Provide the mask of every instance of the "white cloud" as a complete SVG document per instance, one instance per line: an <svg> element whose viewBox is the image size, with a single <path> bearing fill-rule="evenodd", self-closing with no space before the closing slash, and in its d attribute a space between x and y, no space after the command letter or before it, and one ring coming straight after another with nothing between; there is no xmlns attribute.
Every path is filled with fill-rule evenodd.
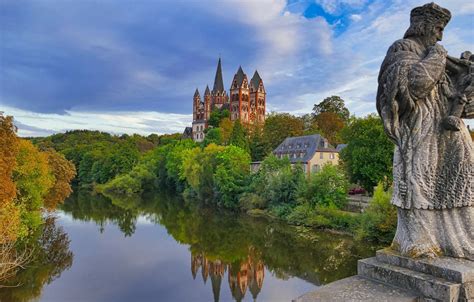
<svg viewBox="0 0 474 302"><path fill-rule="evenodd" d="M47 134L62 132L75 129L97 130L117 134L135 134L148 135L152 133L160 134L169 133L183 132L185 127L190 125L192 119L192 115L162 113L158 112L93 112L67 111L66 115L43 113L36 113L22 110L10 107L0 106L0 111L4 111L4 115L12 115L18 123L18 132L19 136L41 136Z"/></svg>

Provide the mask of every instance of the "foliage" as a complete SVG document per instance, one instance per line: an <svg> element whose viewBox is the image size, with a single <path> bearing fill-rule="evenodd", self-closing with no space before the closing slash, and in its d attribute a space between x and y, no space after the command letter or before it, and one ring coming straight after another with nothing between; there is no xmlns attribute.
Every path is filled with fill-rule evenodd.
<svg viewBox="0 0 474 302"><path fill-rule="evenodd" d="M390 242L394 237L397 224L397 208L390 203L392 192L392 190L384 191L384 184L380 182L375 189L373 197L368 207L363 215L362 222L357 231L357 234L359 238L367 239L373 241Z"/></svg>
<svg viewBox="0 0 474 302"><path fill-rule="evenodd" d="M344 121L337 113L331 112L323 112L315 116L314 120L320 133L333 145L336 145L342 142L340 136L341 130L345 127Z"/></svg>
<svg viewBox="0 0 474 302"><path fill-rule="evenodd" d="M233 122L229 119L231 118L227 117L220 120L219 127L221 133L221 137L222 141L220 142L224 145L227 145L229 142L230 136L232 132L233 128Z"/></svg>
<svg viewBox="0 0 474 302"><path fill-rule="evenodd" d="M244 190L248 176L250 172L250 157L248 153L241 148L232 145L227 147L221 152L217 154L216 159L217 164L214 176L216 195L219 202L225 207L234 209L238 207L239 196Z"/></svg>
<svg viewBox="0 0 474 302"><path fill-rule="evenodd" d="M349 185L345 174L339 167L326 163L320 171L311 175L308 181L307 187L301 195L313 205L334 206L338 208L342 208L346 204Z"/></svg>
<svg viewBox="0 0 474 302"><path fill-rule="evenodd" d="M230 117L230 113L228 109L223 109L223 110L216 108L214 108L211 113L210 117L208 121L209 126L215 127L219 127L219 125L221 121L222 120Z"/></svg>
<svg viewBox="0 0 474 302"><path fill-rule="evenodd" d="M221 128L212 128L207 131L207 132L202 144L204 145L202 146L206 146L212 143L217 145L221 145L223 141L221 132L222 134Z"/></svg>
<svg viewBox="0 0 474 302"><path fill-rule="evenodd" d="M51 172L48 165L48 155L39 151L30 141L24 140L19 140L19 152L17 158L17 165L13 172L13 178L17 187L17 192L16 203L19 207L21 212L21 219L24 226L27 230L32 230L38 227L41 223L41 214L40 210L43 205L43 199L50 189L54 184L54 177Z"/></svg>
<svg viewBox="0 0 474 302"><path fill-rule="evenodd" d="M76 172L74 165L70 161L66 160L64 156L51 149L45 152L47 154L48 162L49 167L52 172L54 179L53 185L48 192L45 197L43 202L45 207L49 210L54 210L58 204L62 202L69 196L72 191L70 183L75 176Z"/></svg>
<svg viewBox="0 0 474 302"><path fill-rule="evenodd" d="M342 135L343 140L347 143L347 147L341 151L340 157L350 176L351 182L360 184L369 192L373 192L373 187L380 181L391 181L392 175L393 143L389 140L384 131L381 119L378 116L370 115L364 118L357 118L352 121L348 127L343 130Z"/></svg>
<svg viewBox="0 0 474 302"><path fill-rule="evenodd" d="M263 135L262 139L265 146L265 153L268 154L272 152L285 138L293 136L299 136L303 135L304 129L304 125L303 121L299 118L287 113L270 113L266 118L264 127L263 131Z"/></svg>
<svg viewBox="0 0 474 302"><path fill-rule="evenodd" d="M263 137L262 128L260 125L256 125L252 130L250 134L249 141L249 146L251 158L252 161L262 161L266 155L265 150L265 145L263 141Z"/></svg>
<svg viewBox="0 0 474 302"><path fill-rule="evenodd" d="M5 116L0 111L0 182L1 186L0 193L0 244L4 244L7 242L13 241L17 238L20 227L20 212L18 207L13 202L13 200L16 196L16 185L12 178L13 172L16 166L16 158L19 151L19 141L16 135L16 128L13 124L13 118L10 116Z"/></svg>
<svg viewBox="0 0 474 302"><path fill-rule="evenodd" d="M248 152L250 151L249 148L249 143L247 138L247 134L245 129L242 125L238 119L234 123L232 131L230 135L229 142L230 145L233 145L239 147Z"/></svg>
<svg viewBox="0 0 474 302"><path fill-rule="evenodd" d="M313 110L313 116L316 117L323 113L331 112L336 114L344 121L348 120L350 115L349 110L345 106L345 101L338 96L331 96L326 98L321 102L314 105Z"/></svg>

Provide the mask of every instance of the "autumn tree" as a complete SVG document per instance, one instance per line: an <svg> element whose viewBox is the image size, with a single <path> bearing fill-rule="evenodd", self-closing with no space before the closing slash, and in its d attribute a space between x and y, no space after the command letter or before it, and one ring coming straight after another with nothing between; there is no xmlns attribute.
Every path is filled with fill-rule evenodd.
<svg viewBox="0 0 474 302"><path fill-rule="evenodd" d="M344 122L341 117L337 114L333 112L322 112L314 118L318 128L320 132L331 144L336 145L341 143L340 132L345 126Z"/></svg>
<svg viewBox="0 0 474 302"><path fill-rule="evenodd" d="M263 135L262 139L265 146L265 153L268 154L272 152L285 138L293 136L299 136L303 135L304 129L304 125L303 121L299 118L290 114L286 113L270 113L266 118L264 127L263 131Z"/></svg>
<svg viewBox="0 0 474 302"><path fill-rule="evenodd" d="M326 98L321 102L319 104L315 104L313 108L313 116L316 117L320 114L326 112L331 112L337 114L343 121L347 121L349 118L350 114L349 110L345 107L345 101L341 98L338 96L331 96Z"/></svg>
<svg viewBox="0 0 474 302"><path fill-rule="evenodd" d="M19 152L17 156L17 165L13 172L13 180L15 181L17 188L16 204L20 207L22 223L27 232L33 230L41 224L41 209L43 205L43 199L50 189L54 184L54 177L49 168L47 154L39 151L30 141L22 139L19 142Z"/></svg>
<svg viewBox="0 0 474 302"><path fill-rule="evenodd" d="M1 186L0 193L0 245L13 241L17 238L20 226L20 213L19 208L15 205L13 201L16 196L16 186L12 179L13 171L16 166L16 159L19 149L19 142L16 133L16 128L13 123L13 118L10 116L5 116L0 111L0 182Z"/></svg>
<svg viewBox="0 0 474 302"><path fill-rule="evenodd" d="M229 142L230 136L232 132L233 126L233 122L229 119L231 118L225 117L227 118L223 118L220 122L219 125L221 136L221 142L223 145L227 145Z"/></svg>
<svg viewBox="0 0 474 302"><path fill-rule="evenodd" d="M44 152L47 154L49 167L54 177L54 183L52 187L46 195L44 199L44 205L46 209L50 210L54 210L58 204L63 202L71 193L72 191L70 183L76 174L75 166L62 155L53 150L48 150Z"/></svg>

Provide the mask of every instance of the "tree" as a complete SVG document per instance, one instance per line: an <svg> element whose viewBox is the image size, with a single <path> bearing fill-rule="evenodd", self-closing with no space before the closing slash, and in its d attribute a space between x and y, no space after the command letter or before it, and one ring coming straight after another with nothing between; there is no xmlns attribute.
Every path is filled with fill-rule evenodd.
<svg viewBox="0 0 474 302"><path fill-rule="evenodd" d="M19 150L19 141L16 135L16 128L13 123L13 118L10 116L4 116L2 112L0 112L0 182L1 186L0 193L0 245L5 244L16 240L20 227L20 212L18 207L12 202L16 196L16 191L17 187L12 178L14 170L17 164L16 160Z"/></svg>
<svg viewBox="0 0 474 302"><path fill-rule="evenodd" d="M242 125L239 120L235 120L233 128L229 139L229 144L232 145L239 147L245 150L245 151L249 152L249 143L247 138L247 134L245 129Z"/></svg>
<svg viewBox="0 0 474 302"><path fill-rule="evenodd" d="M222 139L222 134L221 128L212 128L208 130L205 137L203 141L203 146L206 146L212 143L219 145L221 145L223 140Z"/></svg>
<svg viewBox="0 0 474 302"><path fill-rule="evenodd" d="M312 175L308 181L308 185L302 196L313 205L335 206L341 209L346 203L349 184L345 174L339 167L329 164L323 166L322 170Z"/></svg>
<svg viewBox="0 0 474 302"><path fill-rule="evenodd" d="M349 110L345 107L345 103L343 99L338 96L333 96L325 98L322 102L318 103L320 104L315 104L313 108L313 116L315 117L322 113L327 112L332 112L337 114L341 119L345 121L349 119L350 114Z"/></svg>
<svg viewBox="0 0 474 302"><path fill-rule="evenodd" d="M218 108L214 108L212 111L208 122L209 126L215 127L219 127L219 125L222 119L231 117L230 116L230 113L228 109L224 109L222 110Z"/></svg>
<svg viewBox="0 0 474 302"><path fill-rule="evenodd" d="M227 145L229 142L230 136L232 132L233 126L233 122L229 119L231 118L225 117L227 118L224 118L220 121L219 126L221 133L221 141L223 145Z"/></svg>
<svg viewBox="0 0 474 302"><path fill-rule="evenodd" d="M303 121L299 118L294 116L287 113L270 113L266 118L264 127L263 132L263 142L265 146L265 153L268 154L272 152L285 138L293 136L299 136L303 135L304 127Z"/></svg>
<svg viewBox="0 0 474 302"><path fill-rule="evenodd" d="M249 165L250 167L250 157L248 153L241 148L232 145L226 147L222 152L218 153L216 158L217 162L217 165L214 176L214 180L217 196L221 204L225 207L233 209L237 209L238 205L239 196L245 189L245 183L250 172Z"/></svg>
<svg viewBox="0 0 474 302"><path fill-rule="evenodd" d="M51 172L48 165L48 155L38 150L30 141L21 139L19 142L19 152L17 156L17 165L13 172L13 179L17 186L17 196L15 202L19 206L21 213L21 219L24 229L31 231L37 228L41 223L41 209L43 205L43 199L54 183L54 177Z"/></svg>
<svg viewBox="0 0 474 302"><path fill-rule="evenodd" d="M72 191L70 183L75 176L76 172L75 168L72 162L69 161L62 155L53 150L48 150L44 153L46 153L48 157L48 164L51 171L54 177L54 183L52 187L46 195L44 199L44 206L49 210L54 210L58 204L63 202L70 194Z"/></svg>
<svg viewBox="0 0 474 302"><path fill-rule="evenodd" d="M394 146L385 133L381 119L375 115L370 115L364 118L356 118L341 133L343 141L347 142L347 147L341 151L340 157L350 176L351 182L361 184L368 192L372 192L374 187L378 182L382 181L386 182L392 180L392 163Z"/></svg>
<svg viewBox="0 0 474 302"><path fill-rule="evenodd" d="M321 133L331 144L336 145L341 143L340 135L340 131L344 128L344 122L341 117L337 114L333 112L323 112L319 114L314 118L317 126Z"/></svg>
<svg viewBox="0 0 474 302"><path fill-rule="evenodd" d="M259 161L263 160L266 154L265 151L265 145L263 141L263 137L262 128L258 125L256 125L251 132L249 140L250 140L249 146L250 150L251 160L254 161Z"/></svg>

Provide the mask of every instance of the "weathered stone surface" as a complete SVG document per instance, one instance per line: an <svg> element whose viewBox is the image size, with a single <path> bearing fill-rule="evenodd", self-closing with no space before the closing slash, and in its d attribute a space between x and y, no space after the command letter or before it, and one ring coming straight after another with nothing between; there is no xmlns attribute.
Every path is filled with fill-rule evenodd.
<svg viewBox="0 0 474 302"><path fill-rule="evenodd" d="M452 16L448 10L432 3L412 9L410 17L410 25L403 38L394 42L390 47L380 69L377 97L377 110L383 121L386 133L395 144L392 203L398 207L398 223L393 245L404 255L412 257L429 256L433 257L443 255L474 260L474 147L468 130L461 117L470 118L474 117L474 81L473 62L463 56L459 59L447 55L447 51L437 42L442 40L444 28Z"/></svg>
<svg viewBox="0 0 474 302"><path fill-rule="evenodd" d="M441 301L451 301L455 302L459 300L461 285L456 283L439 278L423 273L381 262L374 257L361 260L358 263L358 274L365 277L382 282L417 293L424 298L429 298Z"/></svg>
<svg viewBox="0 0 474 302"><path fill-rule="evenodd" d="M358 301L371 302L412 302L419 301L417 295L404 290L397 288L359 276L353 276L320 287L316 290L306 294L294 300L294 302L318 302L322 301L345 302L354 302Z"/></svg>
<svg viewBox="0 0 474 302"><path fill-rule="evenodd" d="M431 275L440 278L446 279L446 280L458 283L465 283L474 282L474 261L472 261L465 259L446 257L428 258L414 259L403 256L399 253L391 249L384 249L376 252L376 259L381 262L401 267Z"/></svg>

